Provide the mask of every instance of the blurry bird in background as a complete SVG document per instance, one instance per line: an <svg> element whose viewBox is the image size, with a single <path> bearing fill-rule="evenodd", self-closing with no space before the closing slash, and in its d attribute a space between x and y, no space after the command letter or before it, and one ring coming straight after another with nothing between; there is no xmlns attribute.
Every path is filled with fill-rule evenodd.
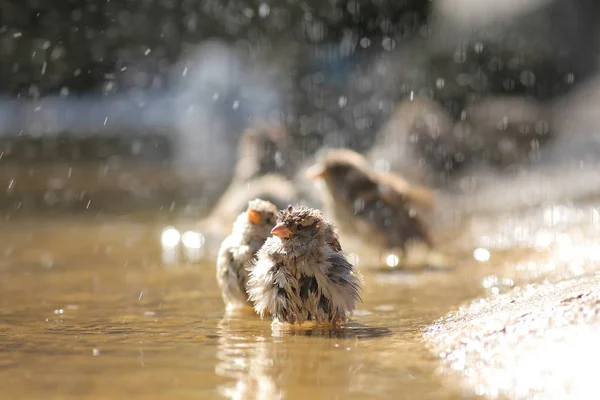
<svg viewBox="0 0 600 400"><path fill-rule="evenodd" d="M258 198L269 201L280 208L298 200L299 193L292 179L297 168L289 133L284 128L277 124L255 124L244 131L240 138L238 146L238 158L233 177L227 189L221 196L207 217L199 223L199 229L205 235L209 249L211 242L219 243L228 233L229 229L239 214L245 210L249 201Z"/></svg>
<svg viewBox="0 0 600 400"><path fill-rule="evenodd" d="M247 267L267 238L271 234L271 230L275 225L279 212L276 206L269 202L257 198L248 203L248 207L246 211L240 214L233 225L232 233L222 242L217 259L217 281L221 290L223 299L227 309L238 309L251 306L246 293L246 285L248 278Z"/></svg>
<svg viewBox="0 0 600 400"><path fill-rule="evenodd" d="M559 186L566 186L564 181L554 185L548 182L558 182L559 177L547 168L548 158L556 160L551 154L556 137L555 126L558 118L551 116L552 107L521 96L489 96L480 99L473 98L466 102L460 118L454 121L441 104L429 99L417 98L399 103L390 121L378 135L374 145L366 155L378 171L390 171L395 174L410 177L412 181L438 189L435 208L430 218L438 249L448 243L456 241L450 232L457 232L470 226L470 216L493 212L505 212L542 203L552 196L557 198L561 196ZM453 245L452 252L467 250L468 245L464 242L465 249ZM573 187L582 186L576 182L582 179L569 179Z"/></svg>
<svg viewBox="0 0 600 400"><path fill-rule="evenodd" d="M367 155L378 171L392 171L422 183L452 191L460 190L461 178L472 176L476 171L480 176L483 169L506 172L508 168L526 167L537 160L540 150L551 138L551 127L548 111L536 102L521 97L505 96L487 98L467 103L460 119L455 123L442 106L431 100L421 98L402 102L397 107L390 121L378 135L374 145Z"/></svg>
<svg viewBox="0 0 600 400"><path fill-rule="evenodd" d="M413 181L432 184L439 180L439 175L447 175L446 170L437 168L435 164L427 161L425 157L417 151L417 141L423 136L448 142L452 139L446 134L452 130L453 122L451 118L442 107L432 100L424 98L416 98L400 102L397 106L391 118L377 134L373 146L365 155L377 172L389 172L400 174ZM443 153L458 153L458 149L453 149L450 143L444 143ZM421 135L417 132L416 125L420 124Z"/></svg>
<svg viewBox="0 0 600 400"><path fill-rule="evenodd" d="M277 173L290 180L294 176L296 163L292 140L286 128L278 124L257 123L247 128L241 135L238 144L238 158L233 179L233 183L240 182L246 182L271 173Z"/></svg>
<svg viewBox="0 0 600 400"><path fill-rule="evenodd" d="M323 180L322 194L327 215L331 216L338 225L343 239L352 243L353 251L367 256L366 264L379 264L391 253L400 255L391 266L401 265L406 266L415 262L427 264L431 261L426 256L433 245L429 230L424 219L424 213L434 205L434 193L425 187L409 183L399 176L389 173L378 173L371 166L365 157L349 149L338 149L326 152L306 173L310 178ZM426 258L417 261L409 253L417 248L424 249ZM367 258L376 257L374 261Z"/></svg>
<svg viewBox="0 0 600 400"><path fill-rule="evenodd" d="M539 103L519 96L497 96L485 98L467 105L463 113L463 117L456 125L453 131L455 137L461 137L466 151L475 154L474 158L481 162L485 161L494 167L502 169L515 165L525 165L536 161L537 153L552 137L551 123L549 111Z"/></svg>
<svg viewBox="0 0 600 400"><path fill-rule="evenodd" d="M335 150L327 152L309 171L313 178L321 178L325 184L325 193L320 193L307 183L307 175L295 155L288 131L278 125L257 124L245 130L240 138L235 175L209 216L200 224L210 250L211 241L220 242L226 236L231 225L250 199L259 198L270 201L281 209L292 202L317 207L322 206L338 225L344 238L359 248L377 249L376 263L391 265L433 264L441 262L432 251L431 233L428 222L432 220L434 195L426 186L444 188L442 204L452 204L450 195L471 195L477 187L485 185L486 169L501 171L534 162L537 150L550 138L550 128L546 111L536 103L513 97L496 97L470 103L466 106L462 119L455 123L442 107L432 100L417 98L400 103L391 119L365 157L351 150ZM434 231L441 231L448 213L437 212ZM387 259L388 254L401 254L401 258ZM365 256L368 264L374 255Z"/></svg>

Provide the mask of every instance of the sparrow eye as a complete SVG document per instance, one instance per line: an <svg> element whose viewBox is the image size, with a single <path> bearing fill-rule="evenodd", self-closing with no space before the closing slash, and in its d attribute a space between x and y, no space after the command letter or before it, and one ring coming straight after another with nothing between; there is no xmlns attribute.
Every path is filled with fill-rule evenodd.
<svg viewBox="0 0 600 400"><path fill-rule="evenodd" d="M297 230L302 230L303 229L303 225L302 224L298 224L297 226Z"/></svg>

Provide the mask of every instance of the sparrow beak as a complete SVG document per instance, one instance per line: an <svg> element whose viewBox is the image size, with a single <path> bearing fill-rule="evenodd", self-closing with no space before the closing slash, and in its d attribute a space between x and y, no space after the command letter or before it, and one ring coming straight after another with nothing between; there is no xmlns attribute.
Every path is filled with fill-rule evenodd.
<svg viewBox="0 0 600 400"><path fill-rule="evenodd" d="M288 238L293 235L292 234L292 233L284 224L280 223L275 226L271 231L272 234L282 239L284 238Z"/></svg>
<svg viewBox="0 0 600 400"><path fill-rule="evenodd" d="M262 218L258 212L254 210L249 210L247 211L248 221L251 222L253 224L257 224L261 223Z"/></svg>
<svg viewBox="0 0 600 400"><path fill-rule="evenodd" d="M321 166L319 164L315 164L307 169L306 172L306 176L308 179L315 180L317 179L326 177L327 173L325 169Z"/></svg>

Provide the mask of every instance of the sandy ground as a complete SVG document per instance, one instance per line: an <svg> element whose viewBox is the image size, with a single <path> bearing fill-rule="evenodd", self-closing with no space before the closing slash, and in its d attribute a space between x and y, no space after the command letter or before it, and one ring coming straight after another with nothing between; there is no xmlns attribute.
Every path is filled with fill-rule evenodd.
<svg viewBox="0 0 600 400"><path fill-rule="evenodd" d="M443 370L450 379L461 376L460 382L467 392L492 398L505 397L516 399L542 398L547 399L586 398L598 398L600 394L595 367L600 351L596 341L600 332L600 275L564 281L557 284L537 284L518 287L508 293L477 300L440 320L426 329L425 335L432 351L443 359Z"/></svg>

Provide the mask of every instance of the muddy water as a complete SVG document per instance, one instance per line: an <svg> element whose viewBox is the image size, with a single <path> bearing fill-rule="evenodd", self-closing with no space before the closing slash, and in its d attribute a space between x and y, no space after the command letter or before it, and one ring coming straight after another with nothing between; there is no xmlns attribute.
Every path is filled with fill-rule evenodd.
<svg viewBox="0 0 600 400"><path fill-rule="evenodd" d="M226 315L215 283L213 263L166 259L160 237L166 222L121 218L55 217L8 220L3 223L0 241L0 377L2 398L39 399L171 398L186 399L217 398L391 398L456 398L459 394L446 388L434 371L438 361L422 344L422 328L461 301L474 295L467 290L457 290L457 281L451 273L430 272L417 274L368 274L364 300L349 326L338 332L312 330L294 333L272 333L268 322L251 315Z"/></svg>
<svg viewBox="0 0 600 400"><path fill-rule="evenodd" d="M565 226L578 226L598 213L554 207L517 220L503 219L466 224L471 235L493 231L505 240L499 241L490 236L477 236L490 250L479 250L477 262L469 252L456 257L458 268L448 271L363 271L366 283L363 300L348 326L335 332L314 329L298 332L271 332L270 323L250 314L226 315L215 281L213 262L202 261L200 243L188 234L178 248L165 247L165 226L172 225L184 232L185 227L177 221L155 217L101 217L87 216L10 218L4 221L0 230L0 388L0 398L31 399L150 399L275 398L300 399L375 398L444 399L462 398L469 393L438 372L441 360L426 348L422 330L463 303L478 296L505 291L517 283L533 279L558 279L575 274L555 263L551 269L540 263L533 266L521 260L533 260L566 234L556 233ZM580 249L572 248L572 257L582 254ZM575 272L585 274L586 263ZM589 233L576 228L580 235L591 237Z"/></svg>

